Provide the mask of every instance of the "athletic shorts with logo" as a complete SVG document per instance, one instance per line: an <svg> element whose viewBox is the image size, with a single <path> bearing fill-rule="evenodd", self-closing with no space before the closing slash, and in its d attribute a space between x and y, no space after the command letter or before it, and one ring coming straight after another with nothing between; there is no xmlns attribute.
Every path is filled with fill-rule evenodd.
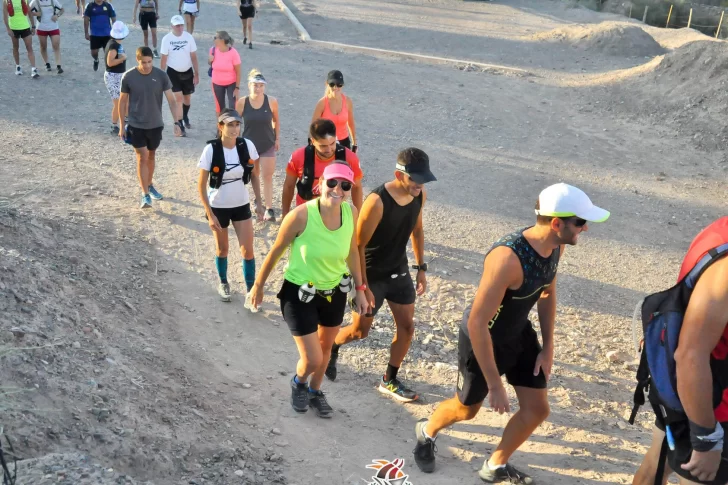
<svg viewBox="0 0 728 485"><path fill-rule="evenodd" d="M90 50L94 50L105 49L108 43L112 38L109 36L90 36Z"/></svg>
<svg viewBox="0 0 728 485"><path fill-rule="evenodd" d="M142 11L139 15L139 21L141 29L144 31L148 30L150 28L157 29L157 17L156 12L150 12Z"/></svg>
<svg viewBox="0 0 728 485"><path fill-rule="evenodd" d="M105 84L110 95L112 99L119 99L120 97L121 81L124 73L115 73L106 71L104 74L104 78Z"/></svg>
<svg viewBox="0 0 728 485"><path fill-rule="evenodd" d="M338 285L331 293L330 300L317 292L312 301L305 303L300 300L298 294L300 286L285 280L277 296L280 301L281 312L293 336L303 336L318 332L318 325L325 327L338 327L343 321L347 299L347 294L338 289Z"/></svg>
<svg viewBox="0 0 728 485"><path fill-rule="evenodd" d="M195 93L194 78L194 71L191 67L187 72L179 72L169 67L168 67L166 71L169 78L172 84L172 92L182 92L183 95L189 95Z"/></svg>
<svg viewBox="0 0 728 485"><path fill-rule="evenodd" d="M17 39L23 39L31 35L31 29L27 28L28 29L16 30L12 30L13 36Z"/></svg>
<svg viewBox="0 0 728 485"><path fill-rule="evenodd" d="M687 421L681 422L671 423L670 427L675 443L675 450L667 449L667 462L671 469L680 476L695 483L711 485L726 485L728 482L728 447L724 446L722 453L722 460L715 479L712 481L701 481L691 475L690 472L682 469L681 465L686 464L690 461L692 450L689 425ZM651 390L648 396L656 415L655 426L664 433L665 431L665 422L654 395ZM728 422L722 424L726 436L728 436Z"/></svg>
<svg viewBox="0 0 728 485"><path fill-rule="evenodd" d="M529 321L521 334L506 342L493 342L495 361L500 375L505 375L510 385L536 389L546 389L547 383L543 370L535 377L533 373L538 355L542 349L535 330ZM471 340L461 328L459 333L458 356L459 367L458 371L457 394L460 401L463 405L469 406L483 402L488 393L488 388L483 374L472 348Z"/></svg>
<svg viewBox="0 0 728 485"><path fill-rule="evenodd" d="M249 203L242 206L233 208L221 208L211 207L212 212L218 220L219 223L222 228L228 228L231 221L234 222L244 221L252 218L252 214ZM206 220L207 216L205 216Z"/></svg>
<svg viewBox="0 0 728 485"><path fill-rule="evenodd" d="M146 148L149 150L153 151L157 149L161 143L163 127L148 129L137 128L132 126L128 126L127 131L131 140L131 145L135 148Z"/></svg>
<svg viewBox="0 0 728 485"><path fill-rule="evenodd" d="M411 274L406 264L388 274L378 275L374 278L368 277L367 284L375 299L375 306L372 312L372 316L376 315L383 304L385 300L394 304L407 305L414 304L416 297L416 293L414 283Z"/></svg>
<svg viewBox="0 0 728 485"><path fill-rule="evenodd" d="M240 18L243 19L254 18L255 16L255 7L251 5L252 6L241 6L239 7L240 13Z"/></svg>

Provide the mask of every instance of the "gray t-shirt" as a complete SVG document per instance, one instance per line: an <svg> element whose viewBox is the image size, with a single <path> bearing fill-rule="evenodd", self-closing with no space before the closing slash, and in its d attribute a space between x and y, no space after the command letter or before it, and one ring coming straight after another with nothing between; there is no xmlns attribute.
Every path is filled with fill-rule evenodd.
<svg viewBox="0 0 728 485"><path fill-rule="evenodd" d="M167 74L155 66L148 75L142 74L136 67L124 73L121 83L121 92L129 95L128 110L128 124L136 128L147 129L159 128L164 126L162 114L162 104L165 92L173 87Z"/></svg>

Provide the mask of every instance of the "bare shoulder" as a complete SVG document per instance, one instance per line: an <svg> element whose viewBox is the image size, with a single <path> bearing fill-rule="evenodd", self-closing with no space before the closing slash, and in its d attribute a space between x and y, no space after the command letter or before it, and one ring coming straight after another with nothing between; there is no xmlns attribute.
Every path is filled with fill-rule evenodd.
<svg viewBox="0 0 728 485"><path fill-rule="evenodd" d="M519 285L523 272L520 261L518 257L513 250L506 246L498 246L489 252L484 261L484 275L488 274L493 279L505 282L508 286Z"/></svg>

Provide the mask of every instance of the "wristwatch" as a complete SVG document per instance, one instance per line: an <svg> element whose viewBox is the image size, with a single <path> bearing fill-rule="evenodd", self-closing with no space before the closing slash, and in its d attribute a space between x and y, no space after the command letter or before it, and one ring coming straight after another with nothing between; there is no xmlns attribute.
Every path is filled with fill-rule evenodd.
<svg viewBox="0 0 728 485"><path fill-rule="evenodd" d="M423 263L419 265L412 265L411 268L414 269L425 272L428 270L428 266L427 263Z"/></svg>

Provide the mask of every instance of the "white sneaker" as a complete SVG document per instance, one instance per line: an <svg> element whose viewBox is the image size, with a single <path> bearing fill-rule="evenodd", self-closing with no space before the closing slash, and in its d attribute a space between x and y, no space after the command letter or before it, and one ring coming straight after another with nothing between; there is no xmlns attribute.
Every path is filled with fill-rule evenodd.
<svg viewBox="0 0 728 485"><path fill-rule="evenodd" d="M20 66L16 66L15 74L19 76L22 75L23 75L22 67Z"/></svg>
<svg viewBox="0 0 728 485"><path fill-rule="evenodd" d="M39 74L37 68L32 68L32 78L35 79L39 77Z"/></svg>
<svg viewBox="0 0 728 485"><path fill-rule="evenodd" d="M248 292L246 295L245 301L244 303L244 307L253 313L258 313L260 308L256 308L253 304L252 299L252 293Z"/></svg>

